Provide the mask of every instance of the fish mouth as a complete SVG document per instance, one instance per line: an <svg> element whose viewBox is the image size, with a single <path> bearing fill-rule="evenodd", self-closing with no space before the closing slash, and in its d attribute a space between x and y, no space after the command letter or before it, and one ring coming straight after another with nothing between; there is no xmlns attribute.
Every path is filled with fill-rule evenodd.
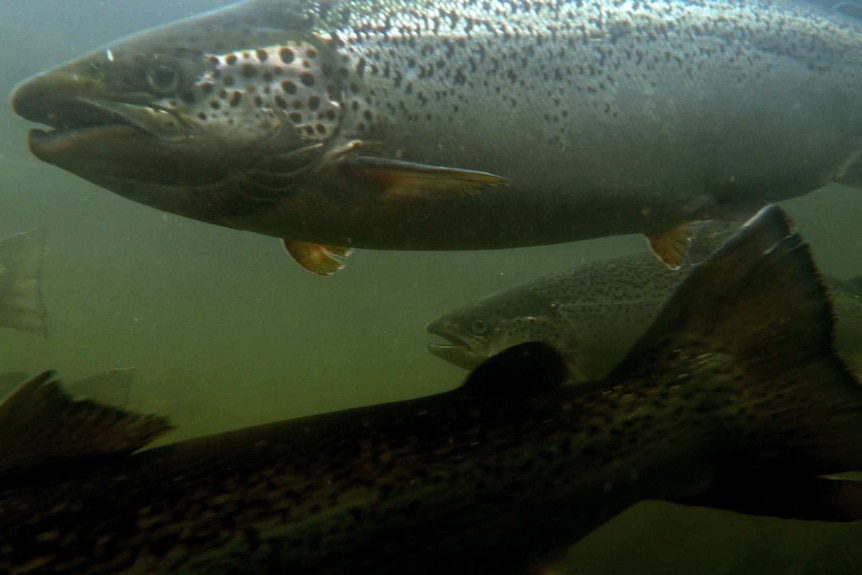
<svg viewBox="0 0 862 575"><path fill-rule="evenodd" d="M13 111L24 119L47 126L47 129L32 129L28 135L28 147L37 158L50 163L59 156L79 147L101 142L113 142L120 138L129 139L154 137L161 137L169 125L174 131L181 123L172 112L146 105L115 101L106 98L76 93L68 94L68 87L48 82L46 78L36 77L17 86L12 93L11 102Z"/></svg>
<svg viewBox="0 0 862 575"><path fill-rule="evenodd" d="M459 367L470 370L481 364L485 357L473 347L469 341L458 334L444 322L434 321L426 325L426 332L444 339L449 343L427 343L427 350L434 355Z"/></svg>

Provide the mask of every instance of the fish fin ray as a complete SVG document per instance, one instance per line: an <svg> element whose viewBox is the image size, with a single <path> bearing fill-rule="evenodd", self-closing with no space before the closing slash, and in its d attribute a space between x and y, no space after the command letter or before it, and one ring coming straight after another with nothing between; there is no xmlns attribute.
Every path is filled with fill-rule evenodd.
<svg viewBox="0 0 862 575"><path fill-rule="evenodd" d="M299 265L308 270L319 275L332 275L346 266L345 260L352 255L352 248L328 245L292 240L283 239L282 244L284 248Z"/></svg>
<svg viewBox="0 0 862 575"><path fill-rule="evenodd" d="M610 376L610 381L620 385L661 369L692 377L689 385L698 386L698 380L724 381L732 408L725 423L744 435L744 450L728 455L738 464L775 469L784 466L818 475L862 468L862 386L835 352L833 340L834 322L825 287L812 259L810 249L789 227L789 219L779 207L767 206L704 263L695 267L669 300L655 321Z"/></svg>
<svg viewBox="0 0 862 575"><path fill-rule="evenodd" d="M68 389L72 395L105 404L118 407L126 405L129 401L133 379L136 372L136 367L113 369L89 376L69 384Z"/></svg>
<svg viewBox="0 0 862 575"><path fill-rule="evenodd" d="M0 326L10 327L20 331L47 337L46 315L41 296L41 276L45 245L46 229L38 228L28 232L20 233L0 241L0 268L5 268L5 273L0 275L0 312Z"/></svg>
<svg viewBox="0 0 862 575"><path fill-rule="evenodd" d="M698 220L681 224L660 232L652 233L647 236L648 244L653 254L669 269L676 270L684 266L693 238L702 224Z"/></svg>
<svg viewBox="0 0 862 575"><path fill-rule="evenodd" d="M408 199L416 197L423 197L429 194L474 194L506 184L507 180L499 176L485 172L425 165L397 160L364 156L347 156L339 164L340 171L348 177L365 180L379 187L382 193L387 197Z"/></svg>
<svg viewBox="0 0 862 575"><path fill-rule="evenodd" d="M165 417L150 415L144 415L104 405L88 400L74 400L62 388L51 372L45 372L22 384L0 404L0 477L6 479L10 476L44 466L66 464L76 460L105 456L126 455L145 446L173 429Z"/></svg>

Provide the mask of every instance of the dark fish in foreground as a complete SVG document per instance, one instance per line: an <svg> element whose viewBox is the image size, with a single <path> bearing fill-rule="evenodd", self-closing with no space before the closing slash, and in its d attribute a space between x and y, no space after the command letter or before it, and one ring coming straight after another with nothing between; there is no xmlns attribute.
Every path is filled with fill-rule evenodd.
<svg viewBox="0 0 862 575"><path fill-rule="evenodd" d="M31 131L28 146L37 157L135 201L198 220L282 238L289 253L306 268L325 275L340 269L351 248L414 250L490 249L562 242L615 234L644 233L658 256L672 268L680 264L694 219L745 219L764 204L803 194L835 180L857 187L862 181L862 106L862 22L792 0L612 1L555 0L423 3L404 0L251 0L132 36L23 82L11 95L16 113L52 129Z"/></svg>
<svg viewBox="0 0 862 575"><path fill-rule="evenodd" d="M542 343L527 343L494 357L474 371L460 389L424 398L342 411L228 432L127 455L168 429L167 422L81 401L71 402L48 373L26 383L0 407L0 568L15 574L171 573L456 574L519 573L547 554L572 542L642 498L689 501L756 512L823 519L856 519L862 513L822 498L819 475L862 467L862 388L832 351L830 308L808 250L775 206L764 211L704 264L691 272L642 339L606 380L595 384L561 385L565 368L559 355Z"/></svg>
<svg viewBox="0 0 862 575"><path fill-rule="evenodd" d="M435 355L465 369L473 369L488 358L512 346L529 341L542 341L559 351L566 360L570 377L577 381L602 379L614 368L655 318L666 300L684 279L692 267L688 263L679 271L669 270L646 252L587 263L565 271L547 275L523 284L485 296L452 311L427 324L426 332L444 338L448 343L430 343L427 348ZM836 317L836 345L841 356L857 369L862 369L862 277L847 281L824 276ZM728 238L732 231L709 226L693 240L691 256L704 258L717 247L716 238Z"/></svg>
<svg viewBox="0 0 862 575"><path fill-rule="evenodd" d="M21 331L47 337L47 328L45 320L45 312L42 301L40 284L45 246L46 230L38 228L28 232L16 234L0 241L0 327L8 327Z"/></svg>

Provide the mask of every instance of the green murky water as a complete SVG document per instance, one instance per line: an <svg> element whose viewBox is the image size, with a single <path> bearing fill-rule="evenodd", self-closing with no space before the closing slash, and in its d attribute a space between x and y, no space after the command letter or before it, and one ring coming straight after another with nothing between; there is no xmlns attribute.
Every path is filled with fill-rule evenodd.
<svg viewBox="0 0 862 575"><path fill-rule="evenodd" d="M275 239L193 222L132 203L29 157L25 144L26 124L5 108L0 113L0 237L42 225L49 230L43 284L50 336L45 340L10 330L0 330L0 372L56 369L61 377L71 380L114 367L138 367L131 407L170 415L179 428L175 439L280 419L432 393L457 386L464 374L427 353L424 325L441 314L476 297L576 263L644 249L643 239L629 237L509 251L440 253L359 251L344 271L328 279L315 276L294 265ZM784 573L846 530L773 521L749 520L653 504L638 507L579 546L572 573ZM27 76L129 32L223 4L204 0L186 1L0 0L0 92L6 93ZM862 195L836 186L786 204L826 274L847 278L862 273ZM699 529L715 530L713 537L694 536ZM734 533L734 545L718 544Z"/></svg>

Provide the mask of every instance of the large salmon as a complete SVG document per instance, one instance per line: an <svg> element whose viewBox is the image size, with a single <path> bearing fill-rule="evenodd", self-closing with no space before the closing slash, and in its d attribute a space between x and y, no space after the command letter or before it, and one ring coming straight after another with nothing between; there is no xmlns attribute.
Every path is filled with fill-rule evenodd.
<svg viewBox="0 0 862 575"><path fill-rule="evenodd" d="M859 184L862 143L862 24L846 16L788 0L637 0L511 0L417 3L412 0L252 0L125 38L22 83L11 97L15 112L52 130L31 132L30 149L38 157L136 201L199 220L283 238L288 251L304 266L319 273L333 273L353 247L402 250L506 248L637 232L647 234L654 251L671 267L680 264L691 221L709 218L745 219L764 204L805 193L833 181Z"/></svg>

